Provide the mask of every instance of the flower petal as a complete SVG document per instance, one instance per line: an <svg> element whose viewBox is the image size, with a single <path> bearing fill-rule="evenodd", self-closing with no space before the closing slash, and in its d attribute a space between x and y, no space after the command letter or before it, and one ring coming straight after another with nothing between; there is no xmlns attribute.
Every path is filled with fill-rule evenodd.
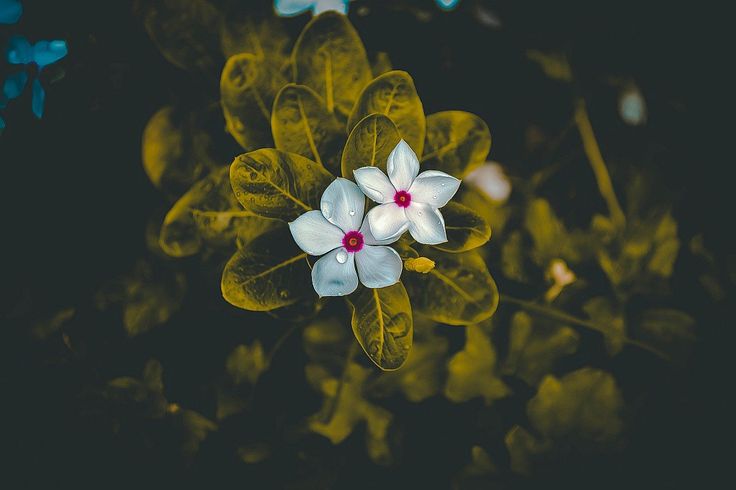
<svg viewBox="0 0 736 490"><path fill-rule="evenodd" d="M303 13L314 6L316 0L274 0L274 8L277 14L281 16L294 16Z"/></svg>
<svg viewBox="0 0 736 490"><path fill-rule="evenodd" d="M305 213L289 224L290 231L295 241L299 247L310 255L319 256L341 246L344 233L338 228L326 220L322 215L320 211L314 210Z"/></svg>
<svg viewBox="0 0 736 490"><path fill-rule="evenodd" d="M409 145L402 139L390 153L387 160L387 172L390 180L396 190L408 190L419 171L419 161L416 155Z"/></svg>
<svg viewBox="0 0 736 490"><path fill-rule="evenodd" d="M53 40L51 41L39 41L34 46L34 52L33 59L40 69L51 64L67 56L68 50L66 42L62 40Z"/></svg>
<svg viewBox="0 0 736 490"><path fill-rule="evenodd" d="M323 12L330 11L334 11L346 15L348 11L348 0L317 0L313 6L313 15L318 15Z"/></svg>
<svg viewBox="0 0 736 490"><path fill-rule="evenodd" d="M21 36L12 36L8 42L7 55L7 61L11 64L27 64L33 61L34 50L28 40Z"/></svg>
<svg viewBox="0 0 736 490"><path fill-rule="evenodd" d="M31 109L34 114L38 119L42 118L44 110L45 98L45 91L41 85L40 79L36 78L32 84L32 105Z"/></svg>
<svg viewBox="0 0 736 490"><path fill-rule="evenodd" d="M391 239L397 239L407 230L409 224L404 209L393 203L385 203L377 206L371 209L366 216L372 236L377 240L383 241Z"/></svg>
<svg viewBox="0 0 736 490"><path fill-rule="evenodd" d="M409 221L409 231L411 235L417 242L425 244L434 245L447 242L444 218L437 208L435 208L425 203L412 202L410 206L406 208L406 215Z"/></svg>
<svg viewBox="0 0 736 490"><path fill-rule="evenodd" d="M362 167L353 171L355 180L361 191L370 199L378 203L383 203L392 202L395 194L396 190L385 174L378 167Z"/></svg>
<svg viewBox="0 0 736 490"><path fill-rule="evenodd" d="M369 222L367 216L361 227L360 232L364 238L364 243L367 245L387 245L398 241L401 236L406 229L395 235L383 240L379 240L374 237L371 230ZM407 222L407 228L408 226L408 220Z"/></svg>
<svg viewBox="0 0 736 490"><path fill-rule="evenodd" d="M427 170L418 175L410 187L409 192L411 196L412 202L426 203L436 208L445 206L450 199L454 196L458 189L461 181L458 179L443 172L435 170Z"/></svg>
<svg viewBox="0 0 736 490"><path fill-rule="evenodd" d="M355 267L355 259L354 254L348 253L343 246L332 251L325 255L316 262L312 270L312 280L314 288L320 297L329 296L343 296L352 293L358 287L358 278Z"/></svg>
<svg viewBox="0 0 736 490"><path fill-rule="evenodd" d="M323 216L331 223L337 226L346 233L360 228L363 218L365 203L365 197L356 184L346 179L339 177L330 184L324 192L321 199L321 211Z"/></svg>
<svg viewBox="0 0 736 490"><path fill-rule="evenodd" d="M363 249L355 254L355 260L360 281L364 286L371 288L383 288L394 284L398 282L402 271L403 265L402 261L399 255L393 248L384 246L364 246Z"/></svg>

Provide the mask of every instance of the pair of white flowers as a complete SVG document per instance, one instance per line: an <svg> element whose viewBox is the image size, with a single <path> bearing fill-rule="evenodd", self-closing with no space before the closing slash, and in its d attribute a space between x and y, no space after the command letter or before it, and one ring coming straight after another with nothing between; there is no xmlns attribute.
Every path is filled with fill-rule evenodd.
<svg viewBox="0 0 736 490"><path fill-rule="evenodd" d="M359 281L368 288L382 288L398 283L402 269L402 261L398 253L388 245L397 241L407 229L416 242L427 244L439 244L447 241L444 219L439 210L452 198L459 188L461 181L441 171L429 170L419 174L419 161L415 153L405 141L401 140L387 158L387 176L377 167L363 167L354 171L355 183L343 178L338 178L330 184L322 195L320 209L306 212L288 225L298 246L308 254L321 257L312 268L312 283L319 296L344 296L356 290ZM364 218L365 196L378 203Z"/></svg>

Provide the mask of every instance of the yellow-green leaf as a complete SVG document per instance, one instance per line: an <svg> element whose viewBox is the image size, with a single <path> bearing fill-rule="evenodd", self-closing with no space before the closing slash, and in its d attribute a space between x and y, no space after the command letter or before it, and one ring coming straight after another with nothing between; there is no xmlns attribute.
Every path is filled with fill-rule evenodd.
<svg viewBox="0 0 736 490"><path fill-rule="evenodd" d="M413 80L409 74L403 71L391 71L379 76L372 81L364 88L353 108L348 123L348 130L351 131L362 119L371 114L381 114L390 118L396 125L402 138L408 143L417 155L422 155L425 142L426 122L422 103L417 93Z"/></svg>
<svg viewBox="0 0 736 490"><path fill-rule="evenodd" d="M222 72L220 83L221 103L226 123L226 129L245 150L251 150L272 146L271 129L271 109L276 92L287 82L274 67L250 53L242 53L229 57Z"/></svg>
<svg viewBox="0 0 736 490"><path fill-rule="evenodd" d="M142 139L142 159L145 172L155 187L175 195L180 195L196 181L205 169L205 163L197 158L192 148L192 129L184 115L177 113L173 107L164 107L155 113L151 118L145 128Z"/></svg>
<svg viewBox="0 0 736 490"><path fill-rule="evenodd" d="M590 368L583 368L559 378L549 375L544 378L535 397L530 400L527 406L527 413L532 424L542 435L553 438L570 437L604 443L614 441L619 435L623 427L621 412L623 405L623 398L612 375L601 370Z"/></svg>
<svg viewBox="0 0 736 490"><path fill-rule="evenodd" d="M327 111L324 101L309 87L302 85L288 84L282 88L276 97L271 116L271 126L275 145L277 149L301 155L323 165L335 174L339 173L340 158L344 136L340 125L334 115Z"/></svg>
<svg viewBox="0 0 736 490"><path fill-rule="evenodd" d="M372 78L371 70L362 41L346 16L333 12L326 12L313 18L304 29L297 40L292 54L294 77L296 83L309 86L324 99L328 111L338 113L345 117L349 114L355 101L363 88Z"/></svg>
<svg viewBox="0 0 736 490"><path fill-rule="evenodd" d="M250 53L273 65L277 65L288 60L290 54L289 49L290 40L280 19L269 16L264 18L226 18L222 25L221 38L222 50L227 57L242 53Z"/></svg>
<svg viewBox="0 0 736 490"><path fill-rule="evenodd" d="M612 356L620 352L624 345L626 338L626 327L623 314L610 299L601 296L592 298L583 305L583 310L588 314L592 321L599 325L602 329L605 341L605 345L608 353Z"/></svg>
<svg viewBox="0 0 736 490"><path fill-rule="evenodd" d="M363 349L377 366L385 370L396 370L405 362L411 348L413 335L413 325L410 301L404 287L400 282L394 285L379 289L361 288L354 294L346 298L352 310L352 318L351 322L354 334Z"/></svg>
<svg viewBox="0 0 736 490"><path fill-rule="evenodd" d="M259 377L268 367L268 361L260 341L256 340L251 346L244 345L240 345L235 348L228 357L226 361L226 368L234 383L239 384L247 380L250 384L254 384Z"/></svg>
<svg viewBox="0 0 736 490"><path fill-rule="evenodd" d="M442 171L461 179L470 172L485 162L491 146L491 136L487 124L476 115L461 111L444 111L427 116L426 142L424 152L421 157L422 168Z"/></svg>
<svg viewBox="0 0 736 490"><path fill-rule="evenodd" d="M454 202L449 202L441 211L445 221L448 241L439 245L435 245L435 247L446 252L454 253L467 251L481 246L489 241L491 234L491 227L480 215L471 209L461 204Z"/></svg>
<svg viewBox="0 0 736 490"><path fill-rule="evenodd" d="M318 208L322 193L333 179L330 173L322 166L302 156L273 149L263 149L237 156L230 168L230 180L237 199L245 209L259 216L287 220L292 220L307 211Z"/></svg>
<svg viewBox="0 0 736 490"><path fill-rule="evenodd" d="M218 36L213 34L218 33L223 19L219 10L206 0L151 0L138 3L146 30L165 58L174 65L187 70L196 70L206 74L215 73L220 65L221 56Z"/></svg>
<svg viewBox="0 0 736 490"><path fill-rule="evenodd" d="M503 374L518 376L531 386L536 386L545 374L550 372L559 358L572 353L577 349L579 338L578 333L570 327L545 322L537 319L532 319L526 312L517 312L511 319L509 350L503 368Z"/></svg>
<svg viewBox="0 0 736 490"><path fill-rule="evenodd" d="M167 214L161 227L159 243L165 253L174 257L185 257L198 253L204 244L215 247L234 246L236 238L242 230L246 229L250 232L261 232L270 227L274 221L254 215L242 209L230 187L229 168L225 167L214 171L208 176L197 183L177 201Z"/></svg>
<svg viewBox="0 0 736 490"><path fill-rule="evenodd" d="M448 366L448 377L444 395L453 402L464 402L479 396L483 397L487 405L497 399L505 397L511 392L497 374L497 368L496 353L489 337L480 325L469 325L466 329L466 343L464 349L453 356L450 360Z"/></svg>
<svg viewBox="0 0 736 490"><path fill-rule="evenodd" d="M426 274L406 274L404 281L415 313L426 316L438 322L454 325L465 325L477 323L492 316L498 306L499 296L496 285L488 270L484 261L475 250L458 254L450 254L427 250L421 253L435 261L435 267Z"/></svg>
<svg viewBox="0 0 736 490"><path fill-rule="evenodd" d="M342 176L349 179L353 179L353 171L359 168L367 166L376 166L386 173L386 165L389 154L402 139L398 129L391 119L381 114L371 114L360 120L350 133L342 153L341 168Z"/></svg>
<svg viewBox="0 0 736 490"><path fill-rule="evenodd" d="M225 266L222 277L221 288L224 299L235 306L252 311L268 311L293 304L311 297L316 297L311 282L311 276L306 260L306 254L296 246L286 225L280 225L258 237L235 253Z"/></svg>

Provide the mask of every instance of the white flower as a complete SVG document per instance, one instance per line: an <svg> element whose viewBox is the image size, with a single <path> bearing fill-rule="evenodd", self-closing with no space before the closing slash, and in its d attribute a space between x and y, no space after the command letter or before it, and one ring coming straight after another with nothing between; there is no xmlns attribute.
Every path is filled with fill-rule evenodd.
<svg viewBox="0 0 736 490"><path fill-rule="evenodd" d="M488 162L474 170L465 177L465 182L475 187L488 197L492 202L503 203L508 199L512 189L511 183L504 171L502 166L494 162Z"/></svg>
<svg viewBox="0 0 736 490"><path fill-rule="evenodd" d="M401 140L390 154L387 160L388 177L377 167L363 167L354 171L355 180L365 195L380 204L369 211L366 218L374 237L382 240L397 239L408 229L411 235L417 242L425 244L439 244L447 241L444 219L438 208L445 206L458 190L460 184L459 180L441 171L429 170L417 175L419 171L419 162L415 153L405 141Z"/></svg>
<svg viewBox="0 0 736 490"><path fill-rule="evenodd" d="M402 269L402 260L394 249L386 245L399 239L375 240L364 218L365 197L354 183L339 177L325 189L321 199L321 210L308 211L289 224L292 235L298 246L310 255L317 256L324 255L315 264L312 270L312 280L315 291L321 296L342 296L352 293L357 288L359 277L361 283L368 288L383 288L398 282Z"/></svg>

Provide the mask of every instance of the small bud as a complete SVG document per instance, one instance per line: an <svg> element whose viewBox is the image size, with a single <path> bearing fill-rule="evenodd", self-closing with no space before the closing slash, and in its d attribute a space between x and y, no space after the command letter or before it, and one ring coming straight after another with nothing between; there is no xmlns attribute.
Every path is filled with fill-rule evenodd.
<svg viewBox="0 0 736 490"><path fill-rule="evenodd" d="M407 259L404 263L406 270L421 273L427 273L431 271L435 266L435 262L432 260L425 257L420 257L416 258L411 258Z"/></svg>

